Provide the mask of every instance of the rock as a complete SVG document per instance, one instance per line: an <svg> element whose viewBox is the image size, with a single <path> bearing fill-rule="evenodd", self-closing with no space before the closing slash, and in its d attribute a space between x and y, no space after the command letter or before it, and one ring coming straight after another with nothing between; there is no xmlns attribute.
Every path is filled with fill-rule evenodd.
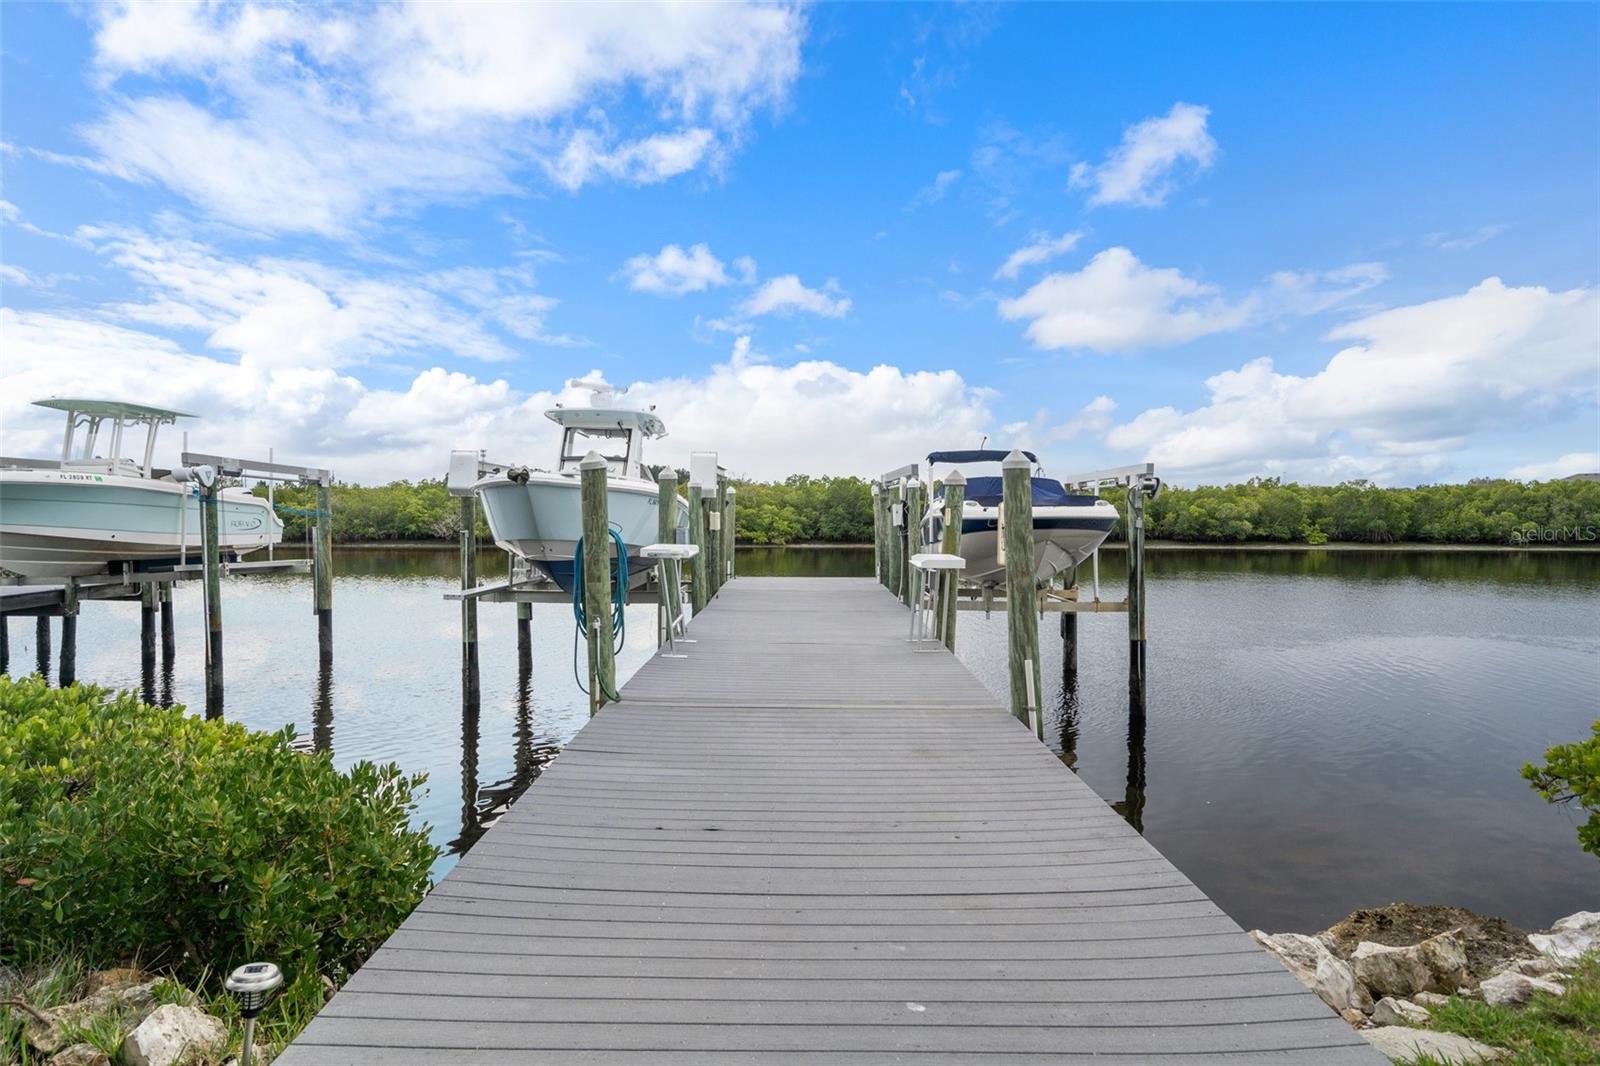
<svg viewBox="0 0 1600 1066"><path fill-rule="evenodd" d="M130 1066L175 1066L217 1055L227 1046L227 1029L222 1021L194 1007L167 1004L154 1010L124 1041L121 1055Z"/></svg>
<svg viewBox="0 0 1600 1066"><path fill-rule="evenodd" d="M1450 997L1444 994L1428 991L1418 993L1412 997L1413 1002L1425 1008L1432 1009L1447 1006L1450 1001Z"/></svg>
<svg viewBox="0 0 1600 1066"><path fill-rule="evenodd" d="M1452 990L1468 980L1466 949L1459 934L1453 931L1438 934L1409 947L1392 947L1369 942L1359 944L1351 958L1357 978L1373 993L1380 996L1409 997L1424 990L1441 991Z"/></svg>
<svg viewBox="0 0 1600 1066"><path fill-rule="evenodd" d="M103 991L116 991L148 983L152 979L143 971L134 967L121 967L92 972L86 980L85 995L92 996Z"/></svg>
<svg viewBox="0 0 1600 1066"><path fill-rule="evenodd" d="M24 1039L33 1050L43 1056L47 1056L64 1048L68 1042L60 1025L54 1016L54 1011L41 1011L42 1018L25 1012Z"/></svg>
<svg viewBox="0 0 1600 1066"><path fill-rule="evenodd" d="M1334 955L1325 943L1317 938L1293 933L1270 935L1257 930L1249 935L1282 962L1303 985L1314 991L1336 1012L1353 1009L1366 1013L1371 1010L1372 1002L1348 964Z"/></svg>
<svg viewBox="0 0 1600 1066"><path fill-rule="evenodd" d="M1375 1004L1371 1019L1375 1025L1414 1026L1421 1026L1429 1020L1430 1012L1425 1008L1409 1000L1390 997L1384 997Z"/></svg>
<svg viewBox="0 0 1600 1066"><path fill-rule="evenodd" d="M1547 977L1558 974L1562 968L1561 964L1549 956L1541 955L1539 956L1509 960L1497 967L1495 974L1513 972L1532 977Z"/></svg>
<svg viewBox="0 0 1600 1066"><path fill-rule="evenodd" d="M271 1060L271 1051L266 1047L259 1044L254 1044L251 1059L251 1066L266 1066ZM227 1061L226 1066L240 1066L240 1059L236 1057Z"/></svg>
<svg viewBox="0 0 1600 1066"><path fill-rule="evenodd" d="M1527 939L1536 949L1563 965L1574 963L1583 955L1591 951L1600 950L1600 912L1577 912L1554 923L1549 934L1530 934Z"/></svg>
<svg viewBox="0 0 1600 1066"><path fill-rule="evenodd" d="M1424 1054L1442 1062L1454 1064L1468 1064L1492 1061L1504 1055L1505 1051L1456 1034L1397 1026L1384 1026L1361 1031L1361 1035L1375 1048L1395 1062L1411 1062Z"/></svg>
<svg viewBox="0 0 1600 1066"><path fill-rule="evenodd" d="M1352 1008L1348 1008L1339 1012L1341 1017L1354 1029L1359 1029L1364 1028L1367 1023L1367 1016L1359 1010Z"/></svg>
<svg viewBox="0 0 1600 1066"><path fill-rule="evenodd" d="M1494 976L1482 982L1479 989L1486 1003L1497 1006L1520 1006L1526 1003L1535 992L1544 992L1559 996L1565 993L1563 986L1553 981L1528 976L1509 971Z"/></svg>
<svg viewBox="0 0 1600 1066"><path fill-rule="evenodd" d="M1351 957L1356 978L1374 995L1383 996L1408 997L1429 988L1432 983L1432 975L1418 946L1404 947L1388 947L1370 942L1362 942Z"/></svg>
<svg viewBox="0 0 1600 1066"><path fill-rule="evenodd" d="M110 1066L110 1059L102 1050L88 1043L77 1043L65 1048L58 1052L48 1060L47 1066Z"/></svg>

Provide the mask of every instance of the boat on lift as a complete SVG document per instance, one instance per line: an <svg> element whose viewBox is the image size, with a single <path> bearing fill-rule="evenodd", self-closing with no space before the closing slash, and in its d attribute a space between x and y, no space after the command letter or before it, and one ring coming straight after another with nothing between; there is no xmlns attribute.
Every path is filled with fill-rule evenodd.
<svg viewBox="0 0 1600 1066"><path fill-rule="evenodd" d="M1095 552L1114 527L1119 516L1113 504L1097 496L1071 493L1060 482L1041 476L1034 453L1021 453L1036 466L1031 481L1033 528L1037 581L1044 585L1060 575L1071 581L1077 566ZM967 476L958 552L966 562L962 580L992 588L1006 583L1006 568L998 559L999 515L1003 492L1003 476ZM983 464L1003 462L1010 453L1002 450L975 449L932 452L927 458L930 479L935 464ZM921 524L923 544L936 551L942 540L944 519L943 484L936 485Z"/></svg>
<svg viewBox="0 0 1600 1066"><path fill-rule="evenodd" d="M0 458L0 568L29 579L57 579L102 573L126 562L143 568L177 562L183 555L202 551L199 485L216 476L210 468L168 470L153 466L158 429L190 414L137 404L93 399L45 399L35 405L66 413L66 427L59 459ZM267 501L239 488L224 488L219 491L219 546L234 558L279 542L284 528ZM141 429L144 437L136 460L123 451L135 446Z"/></svg>
<svg viewBox="0 0 1600 1066"><path fill-rule="evenodd" d="M643 441L666 437L665 423L652 411L613 406L614 394L610 387L590 386L590 407L557 406L544 414L563 429L554 471L512 467L479 479L473 486L497 546L524 560L570 593L574 580L574 554L583 530L578 464L593 450L607 462L607 513L609 525L620 533L628 553L630 584L642 583L655 562L640 556L640 548L658 541L658 486L643 463ZM676 496L673 526L683 540L688 528L688 504Z"/></svg>

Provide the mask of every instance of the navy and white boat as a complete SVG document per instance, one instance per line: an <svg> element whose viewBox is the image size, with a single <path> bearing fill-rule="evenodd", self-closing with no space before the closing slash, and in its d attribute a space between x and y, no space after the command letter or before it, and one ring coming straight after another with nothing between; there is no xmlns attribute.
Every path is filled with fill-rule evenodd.
<svg viewBox="0 0 1600 1066"><path fill-rule="evenodd" d="M1115 506L1098 496L1069 493L1059 481L1039 476L1037 456L1023 452L1036 469L1031 479L1033 526L1037 581L1047 584L1059 574L1071 579L1076 567L1101 545L1119 518ZM971 476L963 470L966 480L959 553L967 563L962 577L981 586L1002 586L1006 578L1005 566L998 561L999 510L1003 494L1002 476ZM975 449L933 452L927 458L930 480L935 464L983 464L1003 462L1009 451ZM942 539L944 511L942 484L936 485L921 527L925 545L938 545Z"/></svg>

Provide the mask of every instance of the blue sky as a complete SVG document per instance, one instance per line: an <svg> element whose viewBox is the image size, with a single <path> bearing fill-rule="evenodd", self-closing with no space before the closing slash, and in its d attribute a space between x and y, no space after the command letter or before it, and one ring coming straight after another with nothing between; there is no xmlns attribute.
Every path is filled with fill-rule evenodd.
<svg viewBox="0 0 1600 1066"><path fill-rule="evenodd" d="M744 474L874 473L943 446L1028 444L1056 474L1152 458L1178 482L1220 482L1268 473L1323 483L1358 476L1396 484L1504 474L1540 478L1600 467L1600 10L1591 5L553 7L75 6L12 4L0 8L5 155L0 261L0 409L8 452L48 450L56 431L26 400L74 391L166 403L207 416L190 430L197 447L275 448L365 480L438 475L452 446L541 462L551 446L543 408L576 394L569 380L603 378L667 418L664 460L707 446Z"/></svg>

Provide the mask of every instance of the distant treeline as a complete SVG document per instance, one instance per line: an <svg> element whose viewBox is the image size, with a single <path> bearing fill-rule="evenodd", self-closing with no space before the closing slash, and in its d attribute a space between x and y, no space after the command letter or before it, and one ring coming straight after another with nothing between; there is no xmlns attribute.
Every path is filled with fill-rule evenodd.
<svg viewBox="0 0 1600 1066"><path fill-rule="evenodd" d="M1166 488L1148 508L1149 535L1156 539L1204 543L1257 542L1319 544L1332 542L1512 545L1522 543L1569 544L1594 543L1600 534L1600 482L1476 480L1463 484L1384 489L1359 480L1333 486L1303 485L1272 478L1219 487ZM780 482L737 481L736 535L742 543L775 545L801 543L871 543L872 511L869 483L861 478L794 475ZM375 486L337 485L333 488L334 539L341 542L453 540L459 533L459 507L440 479ZM288 541L304 540L316 499L313 487L280 485L276 496ZM1108 490L1105 496L1121 508L1122 490ZM1111 539L1123 538L1120 521ZM479 535L488 536L480 517Z"/></svg>

